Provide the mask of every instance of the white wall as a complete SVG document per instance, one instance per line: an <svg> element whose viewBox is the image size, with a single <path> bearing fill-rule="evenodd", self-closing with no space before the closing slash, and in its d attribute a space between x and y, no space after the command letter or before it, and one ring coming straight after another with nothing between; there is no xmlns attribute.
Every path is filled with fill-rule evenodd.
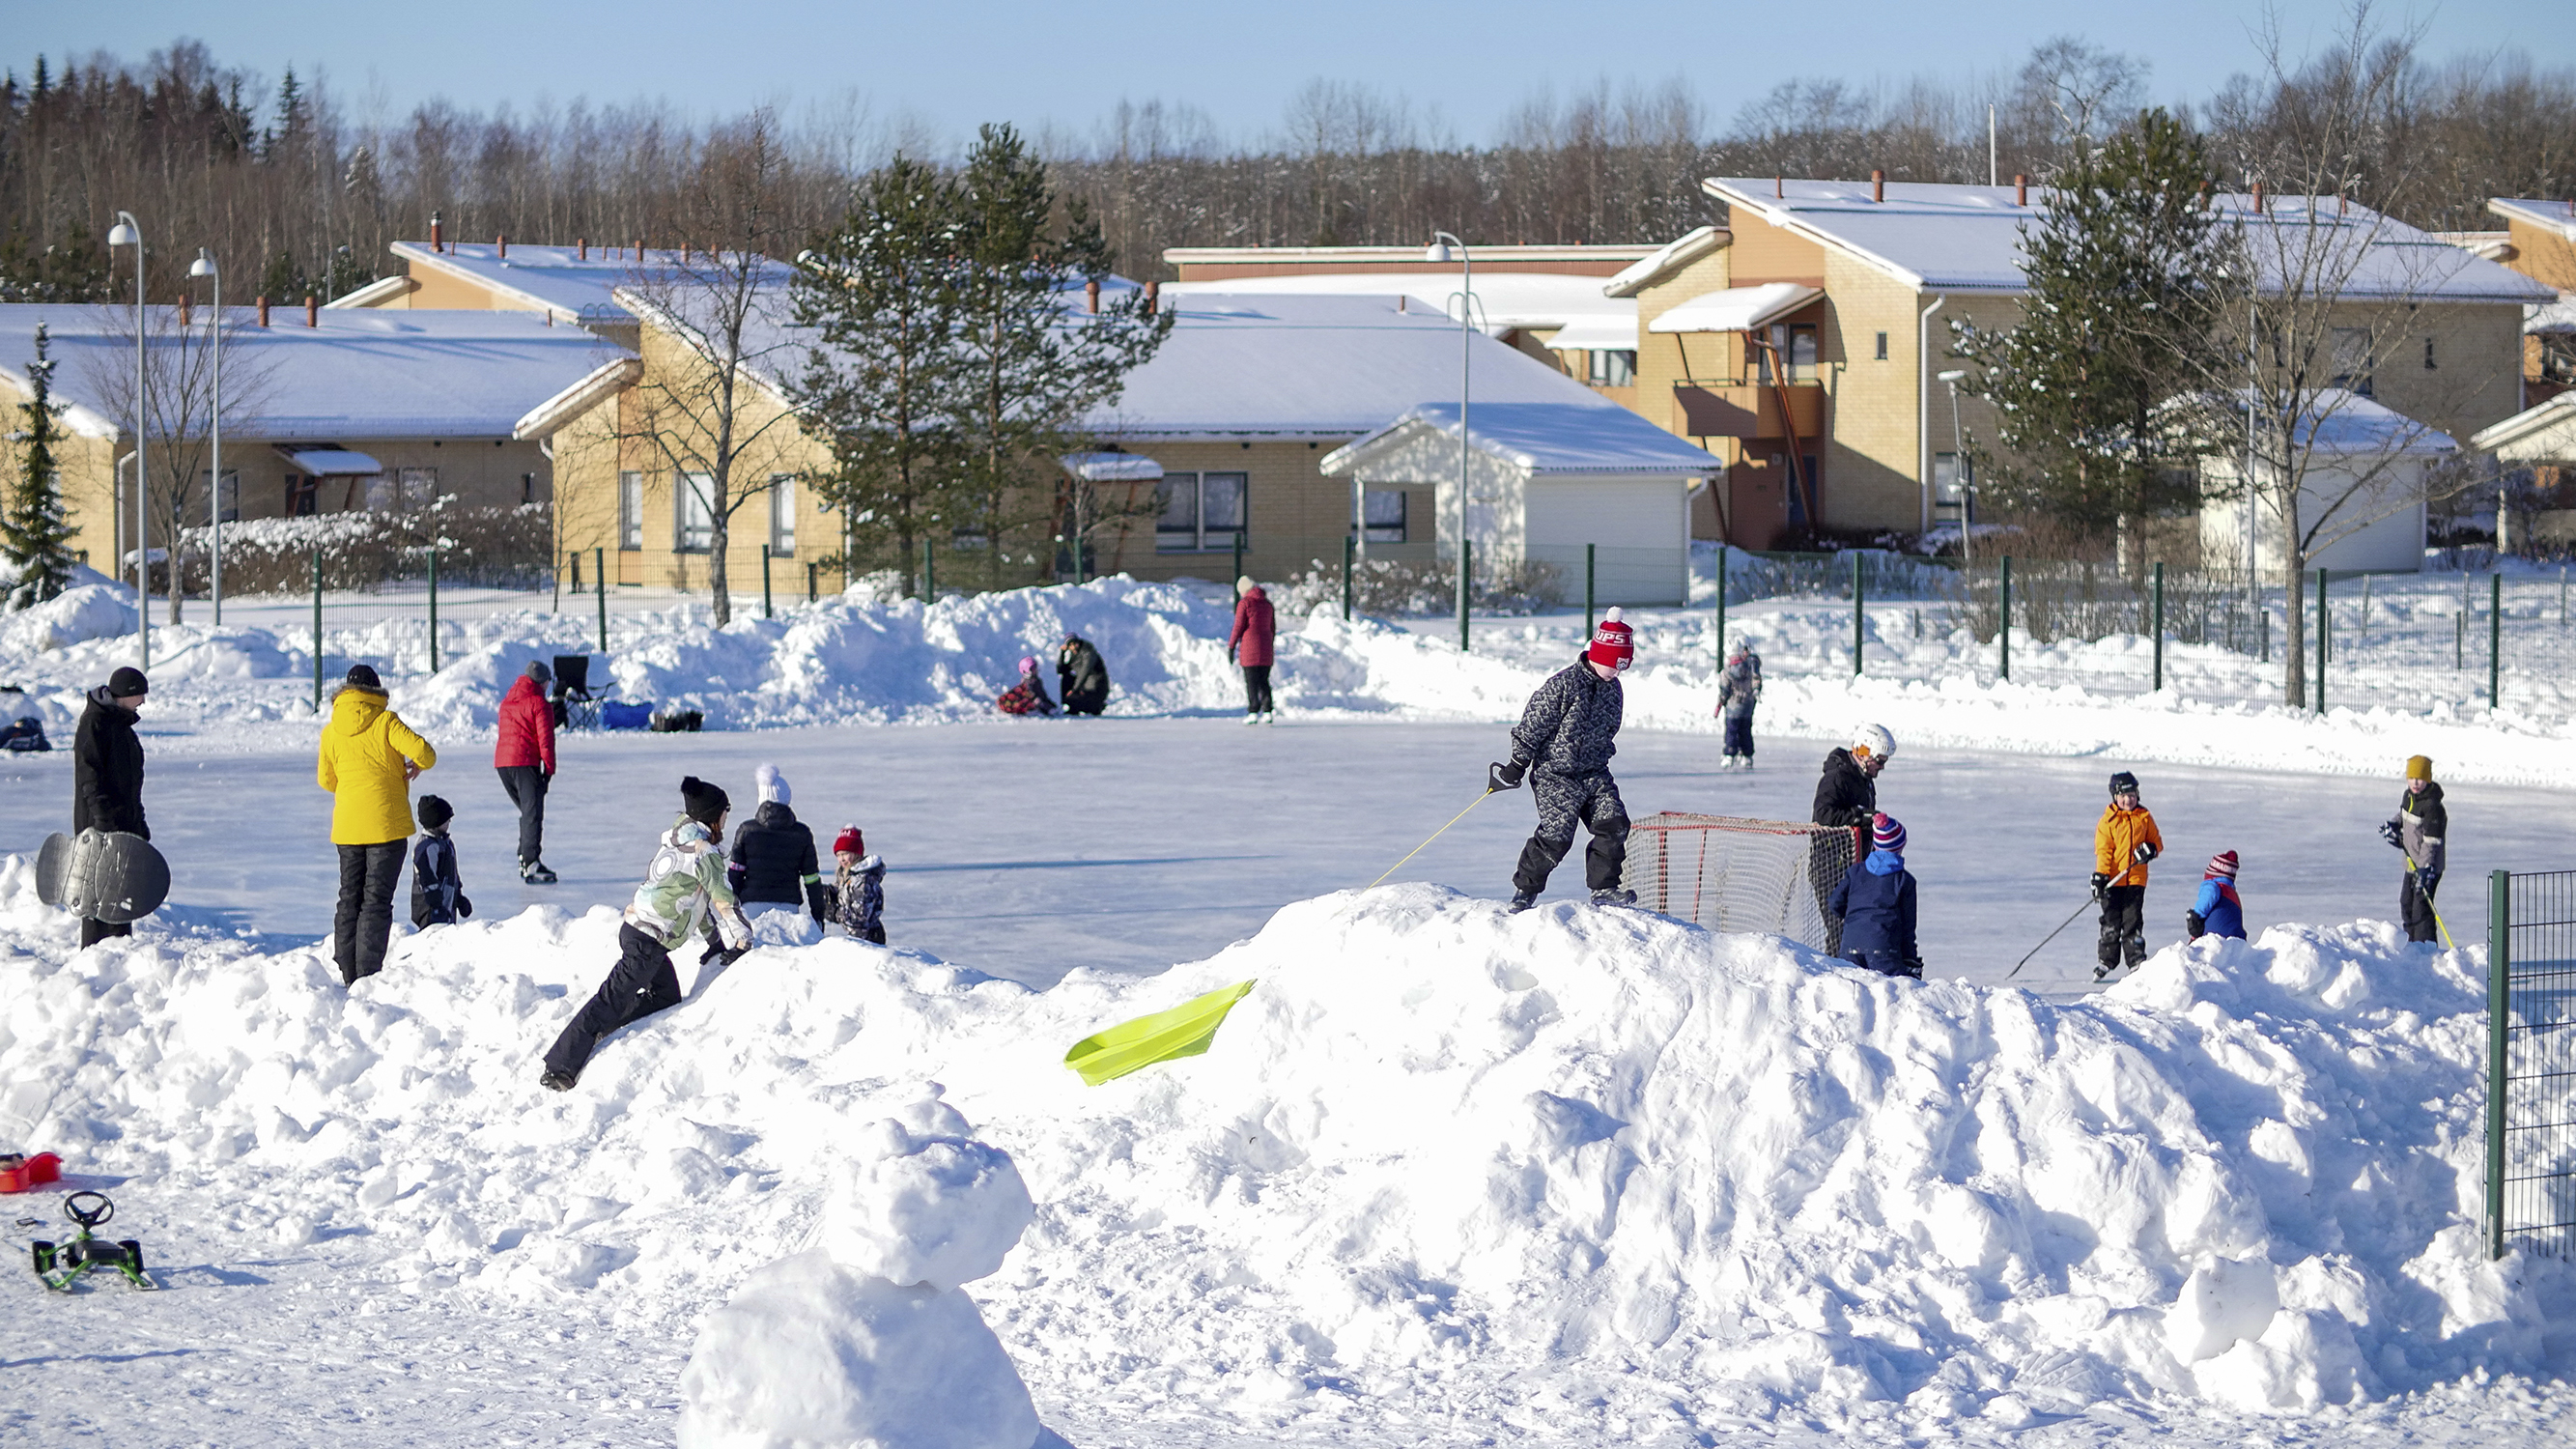
<svg viewBox="0 0 2576 1449"><path fill-rule="evenodd" d="M1583 546L1596 544L1595 598L1600 604L1677 605L1686 602L1688 582L1688 479L1673 477L1628 478L1550 476L1524 484L1527 555L1565 570L1568 603L1580 603Z"/></svg>
<svg viewBox="0 0 2576 1449"><path fill-rule="evenodd" d="M2349 528L2348 519L2386 512L2385 516L2334 541L2305 561L2309 569L2415 572L2422 570L2426 535L2426 510L2422 500L2425 472L2437 461L2428 457L2383 458L2375 454L2358 456L2347 462L2320 453L2313 460L2302 482L2300 503L2301 533L2311 533L2326 508L2353 491L2356 480L2378 469L2324 527L2329 536ZM2203 562L2215 568L2243 559L2245 516L2241 499L2206 504L2202 517ZM2257 567L2270 578L2282 565L2282 524L2275 509L2257 502ZM2233 467L2221 462L2208 470L2214 484L2233 481Z"/></svg>

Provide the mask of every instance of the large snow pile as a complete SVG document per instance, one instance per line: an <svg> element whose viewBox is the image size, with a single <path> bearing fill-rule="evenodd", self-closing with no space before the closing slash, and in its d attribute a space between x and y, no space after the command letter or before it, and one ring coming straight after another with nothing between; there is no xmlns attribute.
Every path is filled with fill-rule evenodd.
<svg viewBox="0 0 2576 1449"><path fill-rule="evenodd" d="M385 974L344 993L321 952L155 932L74 956L70 921L33 903L17 860L0 883L0 1139L61 1149L75 1168L169 1186L393 1284L531 1310L587 1294L650 1338L673 1341L809 1240L841 1267L797 1311L864 1317L864 1275L958 1279L965 1270L856 1263L891 1233L834 1215L888 1144L864 1125L904 1109L934 1077L1028 1179L1037 1221L976 1297L1052 1418L1273 1435L1475 1422L1556 1439L1668 1439L1752 1421L1901 1429L2138 1410L2166 1397L2254 1413L2338 1404L2480 1376L2562 1373L2574 1277L2553 1261L2486 1261L2476 1234L2483 1008L2474 955L2432 953L2373 923L2169 949L2105 997L2054 1007L2022 992L1861 976L1773 938L1722 937L1641 913L1553 905L1520 915L1425 885L1331 896L1287 907L1255 938L1155 980L1077 973L1043 994L917 955L845 941L761 948L695 988L684 1005L612 1038L570 1095L536 1089L537 1056L614 957L614 915L536 912L404 938ZM1058 1060L1087 1031L1246 976L1261 980L1205 1054L1087 1090Z"/></svg>

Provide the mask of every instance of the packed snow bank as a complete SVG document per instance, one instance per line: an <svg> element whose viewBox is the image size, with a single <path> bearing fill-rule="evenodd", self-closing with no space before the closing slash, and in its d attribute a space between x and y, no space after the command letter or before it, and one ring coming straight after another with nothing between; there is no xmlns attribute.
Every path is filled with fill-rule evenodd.
<svg viewBox="0 0 2576 1449"><path fill-rule="evenodd" d="M385 974L343 992L321 951L155 932L74 955L70 921L33 903L23 860L0 878L0 1139L63 1150L73 1168L162 1181L386 1283L539 1312L570 1295L601 1295L641 1332L673 1339L804 1242L865 1242L829 1205L884 1147L865 1124L903 1109L933 1077L1027 1177L1038 1220L976 1296L1043 1403L1114 1421L1279 1430L1472 1420L1554 1438L1656 1439L1751 1421L2013 1424L2177 1396L2253 1413L2339 1404L2479 1375L2560 1375L2574 1279L2554 1261L2485 1260L2475 1234L2483 1019L2474 957L2410 947L2376 923L2169 949L2105 997L2054 1007L2021 992L1865 977L1770 937L1721 937L1646 914L1556 905L1521 914L1422 885L1304 901L1217 958L1144 981L1079 972L1043 994L917 955L845 941L762 948L694 987L689 1001L609 1040L573 1094L537 1090L537 1056L614 957L615 916L537 911L403 938ZM1066 1044L1100 1026L1248 976L1261 980L1205 1054L1088 1090L1059 1063ZM809 1274L801 1311L859 1314L850 1284Z"/></svg>

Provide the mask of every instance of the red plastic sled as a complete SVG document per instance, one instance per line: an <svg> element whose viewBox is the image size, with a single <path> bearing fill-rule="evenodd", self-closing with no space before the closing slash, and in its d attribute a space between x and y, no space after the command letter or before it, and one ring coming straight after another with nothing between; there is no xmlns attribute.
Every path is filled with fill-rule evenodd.
<svg viewBox="0 0 2576 1449"><path fill-rule="evenodd" d="M27 1157L11 1154L0 1155L0 1193L12 1194L24 1192L59 1180L61 1160L58 1155L47 1152Z"/></svg>

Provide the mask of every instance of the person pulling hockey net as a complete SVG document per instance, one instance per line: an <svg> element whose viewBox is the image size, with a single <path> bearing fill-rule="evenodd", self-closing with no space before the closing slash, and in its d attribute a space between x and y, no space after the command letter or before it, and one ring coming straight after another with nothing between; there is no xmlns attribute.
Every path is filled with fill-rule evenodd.
<svg viewBox="0 0 2576 1449"><path fill-rule="evenodd" d="M1592 837L1586 853L1586 878L1595 905L1628 904L1635 898L1620 885L1630 822L1608 766L1622 719L1623 697L1619 676L1634 660L1633 630L1613 607L1577 661L1549 677L1529 699L1520 724L1512 731L1509 761L1489 767L1489 789L1510 790L1529 780L1538 813L1538 826L1522 850L1513 876L1512 911L1530 909L1570 847L1578 824L1588 827Z"/></svg>

